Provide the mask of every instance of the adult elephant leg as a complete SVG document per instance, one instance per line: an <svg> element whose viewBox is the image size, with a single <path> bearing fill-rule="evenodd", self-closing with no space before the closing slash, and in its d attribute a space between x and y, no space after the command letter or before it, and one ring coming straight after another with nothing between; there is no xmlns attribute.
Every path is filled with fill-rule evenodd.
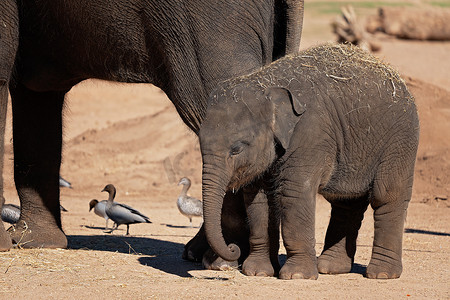
<svg viewBox="0 0 450 300"><path fill-rule="evenodd" d="M4 151L4 138L6 122L6 118L8 95L7 83L7 81L0 82L0 212L5 201L3 194L3 173ZM10 249L12 245L10 236L6 232L2 221L0 219L0 251L6 251Z"/></svg>
<svg viewBox="0 0 450 300"><path fill-rule="evenodd" d="M356 250L356 242L359 229L368 205L367 198L358 200L352 200L353 203L349 205L340 205L340 202L332 205L331 216L325 239L325 244L322 253L318 259L318 272L325 274L338 274L350 272L352 267Z"/></svg>
<svg viewBox="0 0 450 300"><path fill-rule="evenodd" d="M195 262L201 262L204 254L209 249L209 245L207 241L205 233L204 225L203 223L200 229L196 235L185 245L184 250L182 256L183 259Z"/></svg>
<svg viewBox="0 0 450 300"><path fill-rule="evenodd" d="M18 45L19 37L19 20L17 6L17 1L13 0L4 0L0 2L0 212L4 203L4 198L3 194L4 190L3 174L4 152L4 138L6 122L7 105L8 97L8 86L12 68L14 63ZM7 233L4 228L3 222L0 219L0 251L6 251L10 249L12 245L10 237Z"/></svg>
<svg viewBox="0 0 450 300"><path fill-rule="evenodd" d="M10 232L13 242L24 248L42 247L49 248L67 248L67 239L62 230L61 222L59 196L59 174L61 159L62 133L62 111L65 92L45 92L41 93L32 91L20 84L11 89L13 117L14 169L15 182L21 205L21 216L17 225L11 228Z"/></svg>
<svg viewBox="0 0 450 300"><path fill-rule="evenodd" d="M269 210L268 199L264 191L258 185L244 188L244 196L247 213L250 232L249 243L250 241L250 251L249 255L242 265L242 270L245 275L254 276L274 276L276 270L273 268L271 261L271 250L270 252L271 243L269 231L270 226L269 221Z"/></svg>
<svg viewBox="0 0 450 300"><path fill-rule="evenodd" d="M371 205L374 210L374 239L371 259L366 271L367 278L386 279L391 279L400 277L402 270L402 241L407 208L411 197L413 176L408 179L401 181L400 176L376 180L374 184L374 196Z"/></svg>

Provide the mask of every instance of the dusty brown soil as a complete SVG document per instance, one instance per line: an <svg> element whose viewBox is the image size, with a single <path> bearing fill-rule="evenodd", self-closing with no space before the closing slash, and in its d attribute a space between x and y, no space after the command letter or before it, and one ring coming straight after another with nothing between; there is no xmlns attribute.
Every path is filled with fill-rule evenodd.
<svg viewBox="0 0 450 300"><path fill-rule="evenodd" d="M65 118L65 140L62 169L62 175L73 184L73 189L61 189L62 204L69 210L62 216L64 232L68 235L70 249L64 250L14 250L0 254L0 298L89 298L97 299L198 298L335 299L412 298L450 299L449 280L450 224L449 220L450 172L450 43L402 41L381 38L382 51L378 54L400 70L416 98L421 124L421 138L416 167L413 198L409 208L405 229L403 257L404 271L399 280L369 280L362 276L370 258L373 229L372 210L367 211L359 237L354 269L350 274L330 276L320 275L317 281L292 280L284 281L273 278L246 277L236 270L223 272L203 270L200 264L183 261L181 255L184 245L197 232L198 228L188 228L189 222L176 208L176 198L181 189L175 184L184 175L193 180L191 195L201 197L201 159L196 138L183 124L171 104L160 90L150 85L123 85L92 81L84 82L73 89L68 96ZM123 228L110 235L103 233L104 220L87 211L91 198L106 199L106 194L100 192L107 183L113 183L118 189L117 200L132 206L149 216L153 223L131 225L131 236L125 237ZM328 16L320 18L306 14L303 47L332 39ZM317 204L316 249L320 254L330 212L329 204L320 197ZM12 146L9 139L11 132L10 126L8 132L5 175L7 203L19 203L12 181ZM280 254L281 261L286 257L283 248ZM197 227L202 220L194 219L194 223ZM316 33L326 27L326 32Z"/></svg>

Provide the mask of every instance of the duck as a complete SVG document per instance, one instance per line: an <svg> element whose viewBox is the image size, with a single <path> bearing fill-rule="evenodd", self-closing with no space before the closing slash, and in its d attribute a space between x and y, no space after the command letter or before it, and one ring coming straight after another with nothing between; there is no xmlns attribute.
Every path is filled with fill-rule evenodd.
<svg viewBox="0 0 450 300"><path fill-rule="evenodd" d="M193 197L186 195L191 185L191 180L186 177L182 177L177 185L183 185L183 188L177 199L177 206L181 214L189 218L190 224L191 229L192 227L192 217L203 217L203 206L202 201Z"/></svg>
<svg viewBox="0 0 450 300"><path fill-rule="evenodd" d="M64 187L72 189L72 187L71 183L66 180L60 176L59 177L59 183L60 187Z"/></svg>
<svg viewBox="0 0 450 300"><path fill-rule="evenodd" d="M2 221L12 224L16 224L18 221L20 217L21 208L17 205L13 204L3 204L1 212L1 217ZM60 210L63 211L67 212L67 211L64 207L60 205Z"/></svg>
<svg viewBox="0 0 450 300"><path fill-rule="evenodd" d="M106 230L108 230L108 224L109 218L107 214L106 213L106 206L107 200L98 201L97 199L94 199L89 202L89 211L91 211L94 207L94 213L99 216L105 219L106 220L105 229Z"/></svg>
<svg viewBox="0 0 450 300"><path fill-rule="evenodd" d="M20 217L20 207L14 204L3 204L1 212L1 217L2 221L12 224L16 224L18 221Z"/></svg>
<svg viewBox="0 0 450 300"><path fill-rule="evenodd" d="M60 176L59 177L59 186L62 187L66 187L72 189L72 187L71 183L66 180ZM65 209L61 204L60 206L60 210L64 212L66 212L69 210Z"/></svg>
<svg viewBox="0 0 450 300"><path fill-rule="evenodd" d="M129 225L137 223L152 223L147 216L144 215L135 209L127 205L116 202L114 200L116 193L116 188L111 184L107 184L102 191L103 192L105 191L109 193L109 197L106 204L105 211L107 215L111 220L115 222L114 227L107 233L111 233L118 228L118 226L122 224L126 224L127 228L126 235L129 235Z"/></svg>

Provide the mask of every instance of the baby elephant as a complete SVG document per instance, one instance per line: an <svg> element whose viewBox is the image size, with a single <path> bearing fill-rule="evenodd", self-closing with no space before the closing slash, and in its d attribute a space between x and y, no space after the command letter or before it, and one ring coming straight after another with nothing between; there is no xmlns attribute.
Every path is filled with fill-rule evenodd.
<svg viewBox="0 0 450 300"><path fill-rule="evenodd" d="M211 95L206 117L199 134L203 161L204 224L207 238L213 250L225 260L236 260L240 254L239 248L233 243L227 246L221 232L221 210L225 191L243 188L250 230L250 253L242 267L245 275L272 276L276 274L283 279L303 278L316 279L319 273L334 274L350 272L356 249L356 241L363 215L369 204L374 210L374 236L372 256L366 272L368 278L398 278L402 271L402 236L407 207L411 197L414 166L419 137L419 123L415 103L404 82L392 68L360 49L342 45L326 45L309 49L295 56L287 56L254 73L222 83ZM327 231L323 251L317 260L315 248L315 202L317 193L323 195L332 205L331 217ZM280 221L282 237L287 253L287 261L279 271L278 255L279 227Z"/></svg>

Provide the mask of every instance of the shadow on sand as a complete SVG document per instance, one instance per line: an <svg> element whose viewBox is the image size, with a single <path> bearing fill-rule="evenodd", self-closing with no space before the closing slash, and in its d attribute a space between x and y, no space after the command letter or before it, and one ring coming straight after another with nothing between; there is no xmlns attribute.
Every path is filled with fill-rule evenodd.
<svg viewBox="0 0 450 300"><path fill-rule="evenodd" d="M364 276L366 272L366 268L368 268L364 265L358 264L359 263L354 263L350 272L350 273L359 274ZM285 264L287 258L285 254L281 254L280 256L279 254L279 259L281 266ZM323 275L319 274L319 276L325 276L327 275Z"/></svg>
<svg viewBox="0 0 450 300"><path fill-rule="evenodd" d="M161 225L171 228L193 228L198 229L201 227L199 226L182 226L178 225L166 224L165 223L161 224Z"/></svg>
<svg viewBox="0 0 450 300"><path fill-rule="evenodd" d="M427 235L445 236L450 236L450 233L437 232L433 231L423 230L418 229L406 228L404 232L407 233L428 234Z"/></svg>
<svg viewBox="0 0 450 300"><path fill-rule="evenodd" d="M143 265L151 267L162 271L168 273L182 277L194 277L188 272L194 270L204 270L200 263L195 263L183 260L181 256L184 248L183 244L167 241L144 237L104 235L91 235L87 236L79 235L68 235L69 249L82 250L89 250L115 252L138 255L138 261ZM365 275L366 266L360 264L354 263L350 273ZM280 265L284 265L287 256L283 254L279 256Z"/></svg>
<svg viewBox="0 0 450 300"><path fill-rule="evenodd" d="M84 225L85 228L97 230L105 230L105 227L101 227L93 226ZM118 230L122 230L120 229L122 228L118 229Z"/></svg>
<svg viewBox="0 0 450 300"><path fill-rule="evenodd" d="M367 267L367 266L356 263L354 263L350 272L351 273L359 274L365 276L366 271Z"/></svg>
<svg viewBox="0 0 450 300"><path fill-rule="evenodd" d="M116 252L127 254L134 254L139 256L138 261L142 264L162 271L168 273L182 277L193 277L188 272L194 270L203 270L201 264L183 260L181 256L184 248L183 244L143 237L104 235L92 235L88 236L80 235L68 235L69 249L82 250L90 250Z"/></svg>

